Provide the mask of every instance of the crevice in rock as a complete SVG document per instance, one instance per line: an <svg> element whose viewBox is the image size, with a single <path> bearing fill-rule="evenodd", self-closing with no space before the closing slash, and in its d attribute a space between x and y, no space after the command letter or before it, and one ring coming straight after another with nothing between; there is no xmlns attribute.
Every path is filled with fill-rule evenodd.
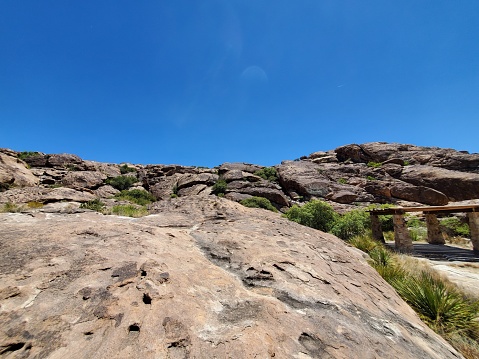
<svg viewBox="0 0 479 359"><path fill-rule="evenodd" d="M12 343L4 345L2 349L0 350L0 354L3 354L9 352L13 352L17 351L21 349L25 346L26 343L24 342L18 342L16 343Z"/></svg>

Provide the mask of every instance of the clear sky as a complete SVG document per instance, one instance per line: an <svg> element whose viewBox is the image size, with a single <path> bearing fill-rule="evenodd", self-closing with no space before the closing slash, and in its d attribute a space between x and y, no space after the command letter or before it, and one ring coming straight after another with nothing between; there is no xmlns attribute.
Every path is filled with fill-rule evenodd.
<svg viewBox="0 0 479 359"><path fill-rule="evenodd" d="M128 0L0 0L0 146L20 151L39 151L49 153L74 153L86 159L108 162L155 163L212 166L235 161L272 165L320 150L329 150L345 144L384 141L443 147L479 152L479 2L475 0L297 0Z"/></svg>

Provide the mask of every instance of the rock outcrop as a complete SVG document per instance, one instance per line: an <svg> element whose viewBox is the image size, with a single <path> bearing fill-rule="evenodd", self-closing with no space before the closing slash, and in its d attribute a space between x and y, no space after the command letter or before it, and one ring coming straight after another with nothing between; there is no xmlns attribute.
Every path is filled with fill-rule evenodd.
<svg viewBox="0 0 479 359"><path fill-rule="evenodd" d="M289 221L270 211L246 208L231 201L210 196L190 196L156 202L150 210L156 214L138 219L103 215L92 212L69 214L46 213L41 209L26 213L0 213L1 236L0 257L0 356L7 358L332 358L461 358L458 353L427 327L367 263L360 252L333 236Z"/></svg>
<svg viewBox="0 0 479 359"><path fill-rule="evenodd" d="M322 199L343 210L373 203L388 203L404 205L444 205L451 201L461 201L479 198L479 155L448 149L376 142L359 145L351 144L326 152L316 152L295 161L285 161L274 167L275 176L268 177L261 173L265 168L254 164L238 163L225 163L215 168L205 168L176 165L127 165L109 164L83 160L77 156L68 154L19 153L5 149L0 151L0 192L20 188L38 187L42 189L64 186L86 194L91 193L100 198L106 199L118 192L109 186L109 179L123 175L136 177L143 188L153 194L157 200L164 200L174 196L211 195L214 184L220 179L226 182L224 197L237 202L255 196L267 198L277 209L284 210L293 204L314 199ZM14 193L0 195L0 204L18 195ZM123 173L126 169L133 172ZM87 194L83 199L90 198Z"/></svg>

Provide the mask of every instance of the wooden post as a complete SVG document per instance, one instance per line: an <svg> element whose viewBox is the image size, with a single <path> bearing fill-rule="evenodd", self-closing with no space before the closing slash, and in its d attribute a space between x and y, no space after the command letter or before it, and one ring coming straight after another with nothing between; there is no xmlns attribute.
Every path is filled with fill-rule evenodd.
<svg viewBox="0 0 479 359"><path fill-rule="evenodd" d="M404 219L403 213L399 214L395 213L393 216L394 231L395 239L395 247L398 251L402 252L407 253L413 252L413 246L411 238Z"/></svg>
<svg viewBox="0 0 479 359"><path fill-rule="evenodd" d="M469 227L470 229L471 241L473 245L473 250L475 251L479 251L479 212L470 212L469 214L468 212Z"/></svg>
<svg viewBox="0 0 479 359"><path fill-rule="evenodd" d="M371 213L370 214L371 226L373 239L380 242L385 243L385 239L384 238L380 221L378 215Z"/></svg>
<svg viewBox="0 0 479 359"><path fill-rule="evenodd" d="M425 213L427 229L427 240L429 244L441 244L441 245L445 244L445 240L441 231L440 228L439 222L437 218L436 214L430 213Z"/></svg>

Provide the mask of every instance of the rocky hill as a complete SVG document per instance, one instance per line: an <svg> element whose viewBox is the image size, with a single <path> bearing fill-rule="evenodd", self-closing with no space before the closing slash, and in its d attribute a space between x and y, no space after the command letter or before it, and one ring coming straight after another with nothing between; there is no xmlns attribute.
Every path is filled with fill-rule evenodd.
<svg viewBox="0 0 479 359"><path fill-rule="evenodd" d="M461 201L479 198L479 154L473 154L447 149L384 143L369 143L361 145L347 145L328 152L317 152L294 161L285 161L274 167L276 174L268 178L264 173L264 168L258 165L241 163L225 163L216 168L203 168L174 165L127 165L109 164L83 160L77 156L69 154L46 154L34 152L20 153L4 149L0 151L0 188L4 190L0 195L0 203L24 203L32 201L47 203L65 200L83 202L97 198L107 199L119 192L108 183L108 178L114 178L123 174L137 179L136 187L149 191L160 201L173 196L210 195L214 184L221 178L227 183L225 198L236 201L255 196L267 198L278 208L285 208L296 202L319 198L330 202L336 209L345 210L354 205L367 205L371 203L395 203L405 205L423 204L428 205L444 205L451 201Z"/></svg>
<svg viewBox="0 0 479 359"><path fill-rule="evenodd" d="M227 163L213 169L170 165L107 164L83 160L72 154L20 153L4 149L0 151L0 204L14 208L18 213L0 213L0 357L11 358L406 358L461 358L460 354L427 327L396 293L367 263L362 253L333 236L289 221L274 212L244 207L234 202L253 196L266 197L279 209L313 198L325 199L340 209L377 202L438 204L479 198L479 155L443 149L381 143L342 146L334 151L315 153L295 161L285 161L273 170L250 164ZM123 200L113 197L123 187L150 191L157 201L149 206L150 215L139 218L111 216L84 209L79 205L99 198L110 206ZM214 196L221 180L225 199Z"/></svg>

